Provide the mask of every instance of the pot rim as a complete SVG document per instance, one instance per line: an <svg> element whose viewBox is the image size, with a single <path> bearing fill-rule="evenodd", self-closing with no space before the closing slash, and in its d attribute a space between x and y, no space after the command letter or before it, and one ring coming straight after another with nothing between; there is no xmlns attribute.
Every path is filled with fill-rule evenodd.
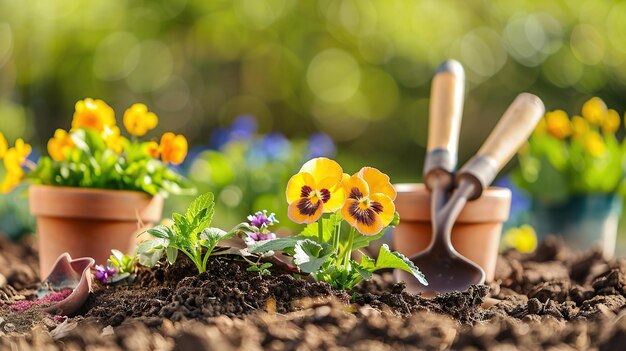
<svg viewBox="0 0 626 351"><path fill-rule="evenodd" d="M156 222L160 220L164 201L160 195L152 196L141 191L121 190L43 185L32 185L29 189L29 205L30 211L34 216L42 217L68 218L98 220L133 221Z"/></svg>
<svg viewBox="0 0 626 351"><path fill-rule="evenodd" d="M468 202L460 214L456 222L461 223L483 223L504 222L509 218L512 194L508 188L496 187L488 187L478 200ZM430 205L430 193L422 183L400 183L394 185L397 195L395 202L397 210L402 221L431 222Z"/></svg>

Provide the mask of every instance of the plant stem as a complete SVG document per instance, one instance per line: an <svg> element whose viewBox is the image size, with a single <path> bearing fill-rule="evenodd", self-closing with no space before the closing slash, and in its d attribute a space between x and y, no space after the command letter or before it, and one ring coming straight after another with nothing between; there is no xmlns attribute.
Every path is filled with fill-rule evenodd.
<svg viewBox="0 0 626 351"><path fill-rule="evenodd" d="M324 216L323 213L318 222L318 239L320 244L322 244L324 241L323 228L323 224Z"/></svg>
<svg viewBox="0 0 626 351"><path fill-rule="evenodd" d="M335 252L336 257L338 257L340 256L339 247L340 235L341 225L343 221L340 221L338 224L336 229L334 233L333 234L333 241L332 243L334 252Z"/></svg>
<svg viewBox="0 0 626 351"><path fill-rule="evenodd" d="M353 227L351 227L349 235L349 240L344 252L344 269L348 271L349 267L350 262L353 243L356 229Z"/></svg>

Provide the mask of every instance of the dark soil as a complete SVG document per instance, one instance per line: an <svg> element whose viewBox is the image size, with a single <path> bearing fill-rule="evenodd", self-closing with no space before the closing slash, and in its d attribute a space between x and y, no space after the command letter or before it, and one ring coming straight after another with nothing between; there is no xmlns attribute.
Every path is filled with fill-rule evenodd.
<svg viewBox="0 0 626 351"><path fill-rule="evenodd" d="M278 273L268 276L246 271L247 264L223 258L211 260L207 272L198 275L188 261L179 259L175 266L140 271L133 285L112 287L97 285L88 302L77 315L70 318L30 316L35 328L28 332L4 331L8 335L0 339L0 349L13 345L21 349L70 348L191 350L209 349L222 350L310 350L327 349L386 350L414 349L513 350L616 350L623 349L626 339L626 259L606 261L597 251L573 254L554 238L543 242L534 254L523 255L513 251L506 252L499 258L496 281L487 286L474 286L466 291L442 295L429 299L406 293L403 284L395 284L387 273L348 292L335 290L326 284L311 282ZM7 280L6 286L17 294L34 286L35 281L26 279ZM0 263L6 250L32 250L27 248L17 249L3 243L0 247ZM14 303L16 299L0 297L6 305ZM5 276L13 276L9 268Z"/></svg>

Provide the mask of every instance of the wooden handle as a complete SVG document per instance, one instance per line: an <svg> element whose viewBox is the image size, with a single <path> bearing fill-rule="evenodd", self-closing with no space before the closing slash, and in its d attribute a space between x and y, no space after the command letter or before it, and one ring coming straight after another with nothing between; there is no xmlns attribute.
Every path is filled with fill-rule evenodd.
<svg viewBox="0 0 626 351"><path fill-rule="evenodd" d="M528 138L543 115L545 110L543 103L537 96L527 93L523 93L518 95L506 111L496 126L478 152L476 156L487 156L494 160L498 171L507 163Z"/></svg>
<svg viewBox="0 0 626 351"><path fill-rule="evenodd" d="M453 155L457 154L458 139L459 135L463 105L465 78L463 68L460 63L454 60L449 60L441 64L433 80L431 90L428 144L427 152L436 149L444 149Z"/></svg>

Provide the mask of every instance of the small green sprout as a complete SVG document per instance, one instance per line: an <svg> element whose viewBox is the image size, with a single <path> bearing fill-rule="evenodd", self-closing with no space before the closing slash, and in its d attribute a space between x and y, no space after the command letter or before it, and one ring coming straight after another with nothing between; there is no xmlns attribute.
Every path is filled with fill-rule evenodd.
<svg viewBox="0 0 626 351"><path fill-rule="evenodd" d="M170 226L160 225L146 231L155 237L142 243L137 248L140 264L152 267L165 255L168 262L172 265L176 260L179 252L185 254L196 266L200 274L206 270L208 260L217 244L233 237L238 233L248 231L250 226L246 223L241 223L228 232L217 228L210 227L214 212L214 195L209 192L196 198L190 205L184 214L174 213L172 218L174 223Z"/></svg>
<svg viewBox="0 0 626 351"><path fill-rule="evenodd" d="M110 257L107 261L107 268L110 270L114 270L117 272L110 278L110 283L116 283L123 280L133 280L136 271L136 267L138 256L132 256L125 254L120 251L113 249L115 250L111 250L112 255Z"/></svg>

